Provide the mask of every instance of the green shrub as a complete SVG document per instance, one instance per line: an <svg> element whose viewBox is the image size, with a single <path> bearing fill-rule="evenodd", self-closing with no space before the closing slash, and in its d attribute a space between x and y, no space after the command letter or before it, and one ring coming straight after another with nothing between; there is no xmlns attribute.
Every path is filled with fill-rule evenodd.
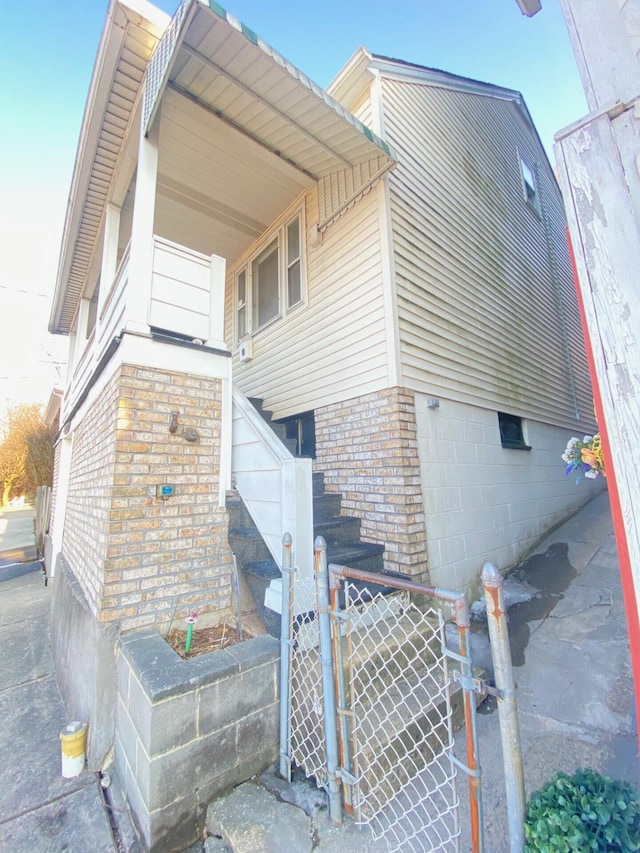
<svg viewBox="0 0 640 853"><path fill-rule="evenodd" d="M638 792L627 783L610 779L592 770L579 769L571 778L563 773L556 774L552 781L530 797L525 822L525 853L562 853L600 851L604 853L629 853L640 850L640 803Z"/></svg>

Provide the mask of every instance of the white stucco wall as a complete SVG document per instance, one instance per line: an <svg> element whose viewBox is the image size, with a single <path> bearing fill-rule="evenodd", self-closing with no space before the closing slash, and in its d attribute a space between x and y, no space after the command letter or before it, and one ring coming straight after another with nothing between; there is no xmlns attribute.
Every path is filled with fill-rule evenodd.
<svg viewBox="0 0 640 853"><path fill-rule="evenodd" d="M488 559L504 570L513 566L535 545L546 531L576 510L603 488L603 480L575 482L575 478L565 476L561 456L567 441L575 432L531 420L523 421L526 442L533 448L529 451L505 449L501 445L496 411L442 399L439 408L428 409L426 395L416 394L417 436L425 506L430 583L437 585L475 590L481 567Z"/></svg>

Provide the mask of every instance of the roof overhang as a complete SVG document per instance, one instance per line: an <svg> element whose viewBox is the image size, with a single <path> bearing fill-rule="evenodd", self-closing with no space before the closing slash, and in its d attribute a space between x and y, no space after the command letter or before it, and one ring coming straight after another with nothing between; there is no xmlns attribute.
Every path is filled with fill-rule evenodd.
<svg viewBox="0 0 640 853"><path fill-rule="evenodd" d="M159 113L163 95L167 88L182 94L319 184L320 212L319 230L325 229L377 183L396 161L388 145L329 95L213 0L184 0L171 20L143 0L111 0L85 111L64 230L60 264L49 328L52 333L69 333L78 303L85 287L119 155L132 125L132 118L142 99L143 130L146 134ZM128 33L138 44L133 63Z"/></svg>
<svg viewBox="0 0 640 853"><path fill-rule="evenodd" d="M57 279L49 325L49 332L68 334L86 281L117 161L130 129L132 116L139 101L145 71L150 57L169 21L169 16L143 0L111 0L109 5L94 67L81 128L63 233Z"/></svg>
<svg viewBox="0 0 640 853"><path fill-rule="evenodd" d="M164 89L170 86L196 101L276 155L286 160L314 180L382 158L390 167L396 162L387 144L346 110L338 102L213 0L184 0L166 32L150 63L144 102L144 124L146 133L157 114Z"/></svg>

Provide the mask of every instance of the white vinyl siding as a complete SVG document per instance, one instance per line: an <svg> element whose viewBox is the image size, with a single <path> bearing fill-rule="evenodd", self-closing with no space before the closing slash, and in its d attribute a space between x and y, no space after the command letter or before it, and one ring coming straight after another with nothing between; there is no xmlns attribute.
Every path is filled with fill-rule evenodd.
<svg viewBox="0 0 640 853"><path fill-rule="evenodd" d="M247 396L260 396L276 417L282 417L385 388L388 376L382 282L378 202L378 193L371 192L325 232L321 243L314 245L310 242L309 224L317 221L317 195L315 191L307 195L304 220L307 224L306 244L306 303L281 322L269 325L253 336L253 359L245 363L234 361L234 381ZM227 340L232 337L234 305L234 269L227 278Z"/></svg>
<svg viewBox="0 0 640 853"><path fill-rule="evenodd" d="M574 388L581 418L591 421L592 407L582 341L564 236L564 221L560 195L537 139L516 105L510 101L393 80L383 79L386 137L399 156L399 165L390 177L392 218L402 367L405 384L413 389L564 426L575 423ZM538 192L553 228L553 259L550 255L543 217L536 216L523 199L519 151L530 165L537 164Z"/></svg>

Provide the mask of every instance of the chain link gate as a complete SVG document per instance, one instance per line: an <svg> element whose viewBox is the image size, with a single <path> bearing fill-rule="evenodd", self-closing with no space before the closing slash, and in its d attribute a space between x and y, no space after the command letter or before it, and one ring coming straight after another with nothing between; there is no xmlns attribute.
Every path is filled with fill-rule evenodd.
<svg viewBox="0 0 640 853"><path fill-rule="evenodd" d="M384 574L384 588L379 585L382 576L340 566L327 566L325 540L316 540L316 596L310 582L298 579L285 552L283 575L283 667L281 674L284 701L281 722L281 774L289 778L292 763L329 792L330 815L335 822L341 820L342 802L358 823L369 825L374 838L384 838L390 851L458 851L460 834L457 783L460 769L469 778L473 851L480 851L480 799L475 722L475 694L479 685L474 681L468 650L469 613L464 595ZM466 722L467 766L462 765L453 754L453 731L455 715ZM447 647L444 609L453 614L458 636L458 650ZM323 618L331 622L329 649L321 643ZM336 793L342 787L342 800L336 804ZM332 677L325 677L328 664Z"/></svg>

